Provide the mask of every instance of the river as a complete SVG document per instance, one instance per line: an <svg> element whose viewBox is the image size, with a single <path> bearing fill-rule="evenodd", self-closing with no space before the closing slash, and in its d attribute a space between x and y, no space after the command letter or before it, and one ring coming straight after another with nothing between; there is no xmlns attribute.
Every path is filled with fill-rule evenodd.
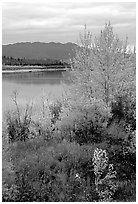
<svg viewBox="0 0 138 204"><path fill-rule="evenodd" d="M2 76L2 107L3 113L8 110L12 109L15 106L12 99L14 92L17 92L17 101L19 105L23 106L33 101L33 105L34 104L39 106L43 99L44 100L48 99L50 100L54 100L60 98L64 92L64 88L63 83L62 83L65 77L65 71L39 71L39 72L9 73L3 73Z"/></svg>

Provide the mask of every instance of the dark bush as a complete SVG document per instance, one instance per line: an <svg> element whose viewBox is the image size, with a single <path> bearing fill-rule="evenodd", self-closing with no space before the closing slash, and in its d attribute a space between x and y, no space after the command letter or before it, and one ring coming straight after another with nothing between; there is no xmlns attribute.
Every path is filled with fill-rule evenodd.
<svg viewBox="0 0 138 204"><path fill-rule="evenodd" d="M105 133L106 133L104 128L98 124L94 124L92 120L91 121L83 120L77 124L77 127L73 130L74 134L74 140L78 142L78 143L82 145L83 144L87 144L92 143L92 144L96 143L100 143L104 141L105 139Z"/></svg>
<svg viewBox="0 0 138 204"><path fill-rule="evenodd" d="M21 109L20 111L18 106L15 111L11 112L8 112L7 117L6 115L7 129L7 133L9 138L9 142L14 142L19 140L22 141L26 141L24 140L29 139L30 130L30 126L32 121L31 119L32 107L30 107L27 105L25 110L24 113L21 113Z"/></svg>
<svg viewBox="0 0 138 204"><path fill-rule="evenodd" d="M61 121L59 121L57 126L60 132L60 136L61 134L62 138L66 138L69 141L75 141L81 145L86 144L92 144L104 142L106 137L106 128L105 121L101 121L101 117L99 112L97 110L93 110L93 108L88 109L84 109L80 111L76 105L76 108L73 112L73 110L64 118L63 119L61 115Z"/></svg>
<svg viewBox="0 0 138 204"><path fill-rule="evenodd" d="M2 143L3 147L2 164L2 201L5 202L13 202L17 200L18 200L18 189L15 183L16 176L14 171L14 167L12 163L10 158L11 154L11 152L9 148L9 144L8 143L7 138L3 137L6 135L4 134L3 133Z"/></svg>
<svg viewBox="0 0 138 204"><path fill-rule="evenodd" d="M134 95L125 95L123 96L116 96L114 102L112 102L111 107L112 116L109 120L107 128L107 136L106 140L108 145L108 151L110 156L109 156L111 161L114 165L118 174L118 179L122 181L125 180L130 181L131 179L133 183L133 178L135 177L136 171L136 118L136 102L133 96Z"/></svg>
<svg viewBox="0 0 138 204"><path fill-rule="evenodd" d="M136 202L136 183L135 179L134 181L128 181L124 180L126 181L120 182L118 184L118 188L114 195L114 199L118 202Z"/></svg>
<svg viewBox="0 0 138 204"><path fill-rule="evenodd" d="M55 103L49 106L50 111L52 119L51 120L51 124L55 124L56 122L59 118L60 114L62 110L62 103L60 101L56 101Z"/></svg>
<svg viewBox="0 0 138 204"><path fill-rule="evenodd" d="M111 109L112 117L110 122L115 121L113 120L120 122L122 120L124 120L126 126L128 126L129 125L133 131L136 130L136 115L135 117L136 111L136 102L133 96L129 96L123 95L125 96L117 96L116 95L115 100L111 105Z"/></svg>
<svg viewBox="0 0 138 204"><path fill-rule="evenodd" d="M17 116L17 112L11 113L13 114L9 113L7 116L7 130L9 138L9 142L14 142L19 140L22 141L26 141L24 140L29 139L29 136L30 130L29 130L31 122L31 117L29 113L28 114L28 110L27 109L24 116L18 115Z"/></svg>
<svg viewBox="0 0 138 204"><path fill-rule="evenodd" d="M94 181L94 175L93 170L92 161L94 146L81 146L75 143L71 143L64 141L62 143L54 144L50 146L45 142L39 142L35 139L31 141L26 141L25 143L17 142L16 145L12 145L12 160L15 167L14 169L16 176L16 180L15 184L18 186L19 192L18 197L20 201L50 201L55 201L53 202L62 201L94 201L98 200L98 196L95 190Z"/></svg>
<svg viewBox="0 0 138 204"><path fill-rule="evenodd" d="M135 138L135 133L126 129L126 124L123 120L119 122L117 121L112 122L112 124L108 127L107 131L108 135L106 141L107 141L108 149L109 154L110 162L113 163L115 168L118 173L117 178L118 176L118 179L123 181L124 179L131 180L134 176L136 173L136 154L134 136Z"/></svg>

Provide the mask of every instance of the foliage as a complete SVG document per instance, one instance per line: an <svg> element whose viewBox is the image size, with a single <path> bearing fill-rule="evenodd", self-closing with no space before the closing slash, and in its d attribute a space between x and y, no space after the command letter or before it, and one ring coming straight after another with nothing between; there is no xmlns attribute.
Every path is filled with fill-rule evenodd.
<svg viewBox="0 0 138 204"><path fill-rule="evenodd" d="M112 115L111 122L114 122L112 121L117 120L118 122L122 120L125 122L127 129L128 127L133 131L137 130L136 129L136 99L133 94L127 95L123 94L123 95L116 96L114 100L113 102L112 100L111 107L111 111Z"/></svg>
<svg viewBox="0 0 138 204"><path fill-rule="evenodd" d="M136 115L135 117L136 111L136 103L135 98L131 95L127 95L129 96L123 95L125 96L116 97L116 99L112 104L111 108L112 116L109 120L108 122L107 133L107 137L106 139L108 144L108 148L110 160L114 165L117 171L118 172L119 172L118 176L117 176L119 180L128 179L126 180L131 180L135 177L136 171Z"/></svg>
<svg viewBox="0 0 138 204"><path fill-rule="evenodd" d="M110 162L114 164L114 169L118 172L117 179L121 180L125 179L129 180L133 180L136 170L135 134L136 126L136 58L134 53L128 49L128 44L127 39L123 42L113 32L113 28L110 23L104 25L105 26L103 31L101 31L100 36L93 39L91 33L87 31L85 26L84 34L81 38L81 48L76 51L76 56L72 63L72 68L70 74L71 85L69 99L68 97L69 110L77 114L73 111L77 109L79 113L85 113L81 110L86 110L86 107L90 107L100 101L99 105L97 109L100 114L98 120L99 124L98 131L104 123L104 129L99 133L102 138L101 142L106 141L108 148ZM95 117L95 108L88 110L93 122ZM87 122L80 123L80 127L87 129L89 120L86 119ZM80 131L78 135L79 140L83 140L83 136ZM104 121L101 116L106 116ZM87 139L89 138L87 134L83 135L87 135Z"/></svg>
<svg viewBox="0 0 138 204"><path fill-rule="evenodd" d="M81 37L80 48L76 50L76 56L72 62L71 70L69 73L71 84L67 95L66 106L68 109L68 114L66 118L61 118L62 128L68 130L68 134L81 144L82 143L93 142L97 142L93 138L95 134L98 142L98 134L101 137L100 142L104 140L104 136L106 131L103 131L109 123L109 119L112 118L113 119L112 115L115 116L114 112L115 108L113 108L114 104L120 108L120 104L117 105L117 97L120 97L124 107L127 111L125 109L125 116L127 120L131 121L134 108L135 94L135 58L132 60L133 53L131 51L128 55L128 47L127 40L124 42L120 40L113 32L113 28L109 22L104 28L99 37L97 37L93 40L90 32L86 30L86 26L84 32L85 33ZM126 98L125 105L122 99L127 95L130 95L130 100L132 95L134 95L131 109L129 109L129 102ZM76 117L74 116L76 113Z"/></svg>
<svg viewBox="0 0 138 204"><path fill-rule="evenodd" d="M98 193L100 198L100 202L101 201L109 202L112 201L112 197L117 188L117 187L113 179L117 178L116 177L116 171L113 171L113 165L111 164L109 164L109 159L107 155L106 150L98 149L99 148L95 149L94 154L93 163L94 167L95 181L96 190ZM106 171L106 175L105 173Z"/></svg>
<svg viewBox="0 0 138 204"><path fill-rule="evenodd" d="M16 143L10 144L11 158L14 165L15 179L10 189L4 190L6 196L9 192L15 192L18 188L17 195L18 195L15 199L15 201L29 202L36 201L40 202L44 201L51 202L62 202L66 201L70 202L81 201L98 201L100 198L98 192L96 191L94 169L93 162L93 155L95 147L91 145L80 145L74 142L68 142L65 140L59 143L53 141L51 144L41 138L37 138L30 140L24 142L18 141ZM14 185L17 186L14 191L13 190ZM111 179L107 180L107 186L109 181ZM16 196L16 193L13 194Z"/></svg>
<svg viewBox="0 0 138 204"><path fill-rule="evenodd" d="M92 41L92 36L90 32L87 32L86 27L84 33L84 34L81 38L81 49L76 51L76 56L72 64L71 79L73 83L71 93L76 94L76 98L84 96L84 98L93 98L100 99L104 100L107 104L113 99L116 93L130 92L131 90L135 91L135 58L133 61L132 58L133 53L128 53L128 47L127 40L123 43L113 32L113 28L110 23L105 24L104 30L100 32L102 33Z"/></svg>
<svg viewBox="0 0 138 204"><path fill-rule="evenodd" d="M115 193L113 197L114 197L117 202L136 202L136 179L134 180L129 181L125 180L120 182L118 182L118 188Z"/></svg>
<svg viewBox="0 0 138 204"><path fill-rule="evenodd" d="M75 103L74 102L71 97L71 99L67 99L63 104L63 110L60 115L60 119L56 123L55 128L57 128L60 133L61 138L65 138L70 141L75 141L79 143L79 144L96 143L103 142L105 139L106 130L106 126L108 121L108 119L111 115L110 113L110 109L103 101L99 100L93 100L81 99Z"/></svg>
<svg viewBox="0 0 138 204"><path fill-rule="evenodd" d="M11 157L11 151L9 149L9 145L7 139L8 138L3 137L2 145L3 149L2 154L2 201L7 202L13 202L17 200L18 194L18 190L16 185L15 184L15 177L14 167L11 160L10 155Z"/></svg>
<svg viewBox="0 0 138 204"><path fill-rule="evenodd" d="M63 134L63 138L65 138L70 141L75 141L80 144L86 144L103 142L105 138L105 121L101 122L99 121L102 121L102 117L100 118L101 114L97 111L99 110L87 109L83 110L83 112L79 111L77 111L77 109L73 111L75 112L71 112L66 115L61 114L61 120L59 121L57 121L56 128L60 131L61 137Z"/></svg>
<svg viewBox="0 0 138 204"><path fill-rule="evenodd" d="M30 108L28 104L26 107L24 115L23 113L22 115L18 105L17 100L17 94L15 93L13 98L16 108L16 110L11 113L9 112L7 115L7 129L9 140L9 142L13 142L18 140L25 141L27 139L29 139L29 135L30 131L29 128L31 123L31 119L32 105Z"/></svg>
<svg viewBox="0 0 138 204"><path fill-rule="evenodd" d="M19 193L16 185L13 184L11 187L7 187L9 186L5 184L2 186L2 201L5 202L16 202L18 199L18 193Z"/></svg>
<svg viewBox="0 0 138 204"><path fill-rule="evenodd" d="M51 124L53 124L54 125L59 118L60 114L62 111L62 103L61 102L57 100L55 103L50 105L49 107L52 119L51 117Z"/></svg>
<svg viewBox="0 0 138 204"><path fill-rule="evenodd" d="M114 121L108 128L107 131L108 135L106 140L107 140L109 156L111 162L113 163L116 170L116 171L120 173L117 175L117 179L121 180L121 181L125 179L130 180L134 178L136 173L136 149L135 132L126 128L124 121L120 121L118 124L118 121Z"/></svg>
<svg viewBox="0 0 138 204"><path fill-rule="evenodd" d="M70 172L72 168L72 175L75 170L74 164L78 166L77 161L80 153L78 151L80 146L73 144L69 144L64 142L55 146L47 147L46 143L45 141L45 145L34 148L34 142L31 144L31 142L27 148L27 143L23 148L20 142L18 149L22 149L21 154L17 151L18 156L14 155L13 160L15 162L18 164L15 169L17 177L17 184L19 188L20 194L20 201L59 201L63 199L61 194L68 196L68 191L64 194L67 189L65 188L66 184L68 189L68 185L67 178L68 178L67 173L70 177ZM73 154L76 152L77 154ZM76 158L76 163L75 161ZM73 175L72 178L73 180ZM31 145L31 149L30 146Z"/></svg>
<svg viewBox="0 0 138 204"><path fill-rule="evenodd" d="M71 72L69 73L71 82L70 89L63 101L57 101L50 104L43 101L41 114L38 113L32 116L32 107L27 106L24 114L22 114L17 103L16 94L13 99L16 106L16 111L7 116L7 129L8 137L11 142L4 150L3 165L3 201L20 201L24 202L28 201L53 202L78 202L119 201L134 201L136 193L135 179L136 171L136 106L135 73L136 69L135 58L135 53L128 51L127 42L122 42L113 32L113 28L109 22L105 27L101 34L92 41L92 34L85 29L84 36L81 36L81 46L76 52L76 58L73 60Z"/></svg>

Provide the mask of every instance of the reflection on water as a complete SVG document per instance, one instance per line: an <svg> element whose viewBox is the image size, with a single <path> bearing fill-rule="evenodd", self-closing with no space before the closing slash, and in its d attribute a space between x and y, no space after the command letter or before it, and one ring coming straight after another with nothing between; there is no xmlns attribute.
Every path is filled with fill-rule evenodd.
<svg viewBox="0 0 138 204"><path fill-rule="evenodd" d="M18 102L20 105L24 105L33 101L34 104L39 104L42 99L42 97L45 98L53 99L61 97L64 91L63 85L62 83L65 77L65 72L63 75L62 71L51 71L46 72L35 72L15 73L3 73L2 76L2 99L3 113L6 110L10 109L14 105L12 101L11 96L12 96L14 91L17 91L18 95Z"/></svg>
<svg viewBox="0 0 138 204"><path fill-rule="evenodd" d="M56 84L60 84L63 79L63 72L61 71L48 71L46 72L42 71L44 72L38 71L40 72L28 72L20 73L22 72L16 73L3 73L2 76L3 80L9 82L23 84L35 84L33 85L40 84L49 84L53 85Z"/></svg>

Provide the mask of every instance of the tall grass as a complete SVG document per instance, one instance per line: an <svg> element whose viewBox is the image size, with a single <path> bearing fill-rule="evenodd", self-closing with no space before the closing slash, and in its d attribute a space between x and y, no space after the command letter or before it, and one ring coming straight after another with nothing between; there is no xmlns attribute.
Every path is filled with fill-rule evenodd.
<svg viewBox="0 0 138 204"><path fill-rule="evenodd" d="M7 126L7 130L9 141L10 142L14 142L20 140L20 141L24 141L28 139L29 139L30 129L29 130L32 121L31 117L32 113L32 107L34 106L30 106L27 104L25 109L24 112L25 113L22 113L19 107L17 100L17 93L15 92L13 96L13 101L15 105L16 109L14 110L16 111L8 112L6 118Z"/></svg>

